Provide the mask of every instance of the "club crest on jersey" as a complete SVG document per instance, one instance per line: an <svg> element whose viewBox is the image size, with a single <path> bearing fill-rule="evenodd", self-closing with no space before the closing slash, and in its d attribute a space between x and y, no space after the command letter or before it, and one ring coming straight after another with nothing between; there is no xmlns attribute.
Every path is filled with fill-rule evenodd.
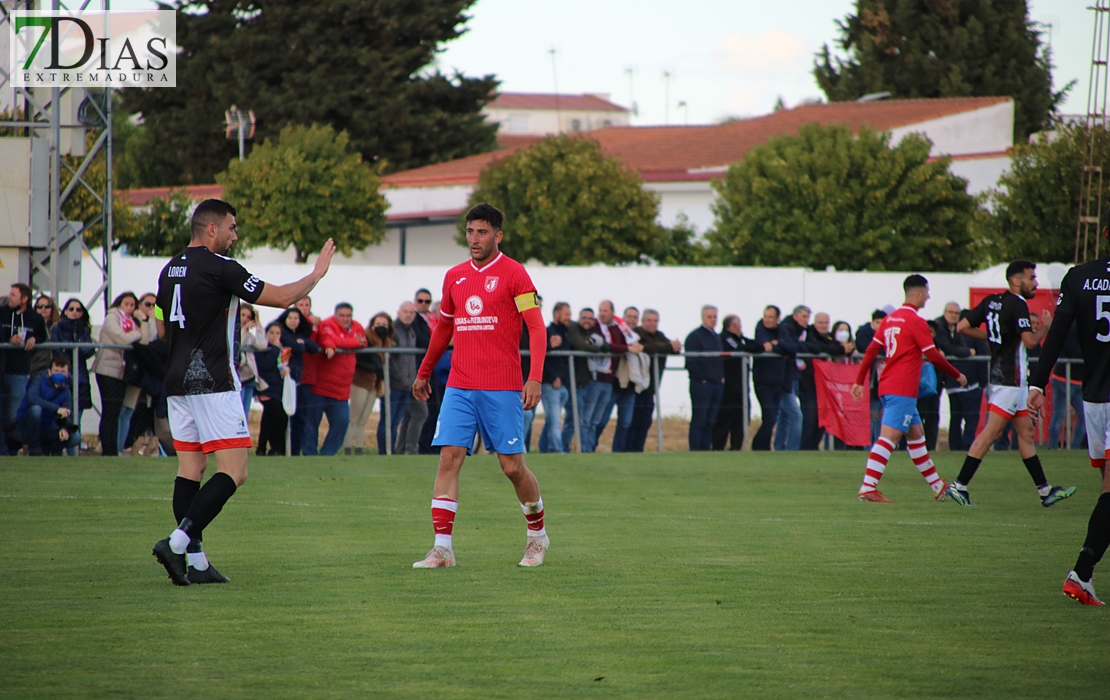
<svg viewBox="0 0 1110 700"><path fill-rule="evenodd" d="M499 281L499 277L488 277L485 281L484 287L485 291L492 293L496 290Z"/></svg>
<svg viewBox="0 0 1110 700"><path fill-rule="evenodd" d="M465 306L467 313L471 316L478 316L483 312L484 305L480 296L475 295L470 297L466 301Z"/></svg>

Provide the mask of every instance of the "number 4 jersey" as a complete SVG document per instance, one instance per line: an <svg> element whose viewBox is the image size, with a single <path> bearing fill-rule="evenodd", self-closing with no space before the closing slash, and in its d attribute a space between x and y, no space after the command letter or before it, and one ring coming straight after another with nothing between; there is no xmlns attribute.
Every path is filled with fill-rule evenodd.
<svg viewBox="0 0 1110 700"><path fill-rule="evenodd" d="M160 274L155 315L163 322L169 349L169 362L165 376L166 396L209 394L241 390L236 366L239 342L239 299L255 303L264 288L264 283L252 275L235 260L213 253L204 247L189 247L165 266Z"/></svg>
<svg viewBox="0 0 1110 700"><path fill-rule="evenodd" d="M997 386L1022 387L1026 385L1028 362L1027 351L1022 339L1022 333L1032 332L1026 300L1010 291L987 296L968 314L967 319L972 328L977 328L985 323L990 350L989 384Z"/></svg>

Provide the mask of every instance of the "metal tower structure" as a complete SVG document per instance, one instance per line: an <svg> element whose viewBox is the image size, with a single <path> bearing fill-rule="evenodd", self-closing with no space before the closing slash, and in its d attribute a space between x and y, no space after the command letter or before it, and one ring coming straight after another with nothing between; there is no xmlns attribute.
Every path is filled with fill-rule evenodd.
<svg viewBox="0 0 1110 700"><path fill-rule="evenodd" d="M1110 0L1095 0L1094 5L1087 8L1095 11L1088 99L1085 119L1086 137L1085 159L1081 178L1074 261L1077 265L1087 261L1093 243L1093 257L1098 257L1100 244L1102 201L1103 166L1102 139L1095 136L1098 130L1105 131L1107 126L1107 96L1110 85L1110 28L1107 23L1110 15Z"/></svg>
<svg viewBox="0 0 1110 700"><path fill-rule="evenodd" d="M19 280L57 300L60 291L79 291L81 282L81 265L85 252L100 272L101 282L95 290L81 290L89 307L102 297L105 310L111 299L111 255L113 247L112 88L24 88L15 86L4 62L0 64L0 108L5 114L0 121L0 177L12 175L29 182L26 219L14 221L10 229L0 231L1 244L19 249ZM58 0L0 0L0 34L6 42L13 11L23 10L109 11L110 0L94 4L91 0L84 0L76 10L72 10ZM64 215L65 205L77 191L86 191L95 202L84 221L71 221ZM99 250L94 253L85 242L84 231L102 223L103 234ZM105 182L96 188L89 181L90 168L104 166Z"/></svg>

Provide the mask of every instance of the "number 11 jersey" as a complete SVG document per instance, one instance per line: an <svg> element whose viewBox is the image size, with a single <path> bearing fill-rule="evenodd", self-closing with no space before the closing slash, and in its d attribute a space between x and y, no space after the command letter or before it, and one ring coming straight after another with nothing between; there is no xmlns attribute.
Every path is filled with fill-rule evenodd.
<svg viewBox="0 0 1110 700"><path fill-rule="evenodd" d="M1028 359L1026 348L1021 337L1024 332L1032 332L1027 302L1021 297L1009 291L987 296L968 314L967 319L973 329L985 323L990 350L989 384L997 386L1024 387L1027 381Z"/></svg>
<svg viewBox="0 0 1110 700"><path fill-rule="evenodd" d="M169 360L165 378L166 396L179 396L238 391L241 387L236 366L239 346L239 299L254 303L262 293L265 284L235 260L213 253L203 246L188 248L169 262L160 273L155 314L163 323L169 348Z"/></svg>

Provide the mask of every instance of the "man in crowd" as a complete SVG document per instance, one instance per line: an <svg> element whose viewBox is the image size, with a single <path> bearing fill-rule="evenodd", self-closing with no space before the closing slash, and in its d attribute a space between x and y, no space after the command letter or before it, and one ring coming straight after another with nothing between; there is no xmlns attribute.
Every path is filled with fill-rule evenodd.
<svg viewBox="0 0 1110 700"><path fill-rule="evenodd" d="M724 366L722 357L692 357L688 355L686 359L686 368L689 373L689 389L691 400L691 419L688 435L689 451L708 451L712 449L712 435L724 389ZM701 325L689 334L684 343L687 353L720 353L724 351L723 341L715 329L719 313L715 306L706 305L701 308Z"/></svg>
<svg viewBox="0 0 1110 700"><path fill-rule="evenodd" d="M317 342L324 356L317 362L316 381L311 390L316 398L306 418L306 441L302 447L306 455L316 454L315 449L319 439L319 428L324 415L328 417L329 426L323 445L318 450L318 454L328 456L337 454L342 446L350 420L350 390L356 368L357 357L349 352L339 354L338 350L354 350L366 347L368 343L363 326L353 319L353 309L350 303L342 302L336 305L334 315L320 322L317 332Z"/></svg>
<svg viewBox="0 0 1110 700"><path fill-rule="evenodd" d="M632 422L625 445L628 452L643 452L648 434L652 425L655 408L655 398L657 393L656 376L662 382L666 360L665 355L674 354L682 349L682 341L669 339L658 330L659 314L655 309L645 309L642 316L642 325L635 329L646 354L650 356L665 356L656 358L657 369L649 374L651 382L636 397Z"/></svg>
<svg viewBox="0 0 1110 700"><path fill-rule="evenodd" d="M717 451L725 450L727 444L730 450L741 450L743 445L744 428L748 420L748 416L744 409L744 399L749 394L744 358L736 357L724 358L724 388L716 422L714 426L712 440L712 450ZM726 352L744 352L756 354L770 351L772 347L770 343L760 344L743 336L740 317L736 315L727 315L722 323L721 337Z"/></svg>
<svg viewBox="0 0 1110 700"><path fill-rule="evenodd" d="M394 343L397 348L416 348L418 340L416 329L418 315L412 302L405 301L400 306L394 320L395 332ZM419 429L415 430L410 437L408 429L414 424L414 419L407 420L391 416L395 421L399 419L400 425L393 440L393 454L418 454L418 445ZM399 378L398 382L411 386L411 382L415 380L418 364L417 355L396 353L390 356L391 368L395 362ZM408 403L419 403L423 408L416 413L420 418L420 427L427 416L427 408L426 401L408 401ZM403 416L408 417L407 407Z"/></svg>
<svg viewBox="0 0 1110 700"><path fill-rule="evenodd" d="M541 453L560 453L564 451L561 421L564 409L568 405L570 387L569 364L570 358L548 354L545 362L541 387L541 398L544 409L545 419L538 446ZM571 317L570 305L566 302L556 302L552 312L552 322L547 326L548 350L559 350L568 348L567 333Z"/></svg>
<svg viewBox="0 0 1110 700"><path fill-rule="evenodd" d="M594 380L599 360L580 356L574 358L575 378L577 386L577 405L580 445L580 450L585 453L595 451L596 443L595 424L591 422L598 411L598 404L608 400L611 384ZM611 347L596 331L597 320L592 309L586 306L581 311L577 322L569 324L567 336L571 349L599 354L611 352ZM562 437L564 451L569 451L570 441L574 434L574 420L565 421Z"/></svg>
<svg viewBox="0 0 1110 700"><path fill-rule="evenodd" d="M795 359L785 364L778 424L774 444L776 451L797 451L801 447L802 425L802 414L799 398L799 388L800 372L806 365L805 360ZM792 355L802 352L813 352L805 340L811 312L808 306L800 305L794 308L791 316L783 320L780 326L782 334L788 336L798 344Z"/></svg>
<svg viewBox="0 0 1110 700"><path fill-rule="evenodd" d="M297 384L297 410L290 419L290 440L291 454L295 456L302 454L309 456L318 454L318 444L313 440L310 445L306 444L309 431L307 416L313 413L318 406L319 398L311 390L316 381L317 363L323 360L323 355L305 352L303 356L301 381ZM311 298L306 296L298 301L294 306L300 311L305 323L310 324L311 332L306 335L315 343L321 318L313 314ZM312 434L318 439L318 425L312 429Z"/></svg>
<svg viewBox="0 0 1110 700"><path fill-rule="evenodd" d="M33 292L27 284L18 283L11 286L8 296L8 305L0 308L0 338L16 347L22 347L22 352L10 350L1 353L0 362L4 363L4 373L0 389L0 419L0 455L10 454L5 434L14 426L17 412L25 396L29 380L32 352L36 344L47 341L47 332L44 319L38 312L30 308Z"/></svg>
<svg viewBox="0 0 1110 700"><path fill-rule="evenodd" d="M611 414L613 405L617 407L617 425L613 434L612 452L627 452L627 437L633 418L637 384L642 388L650 382L650 359L645 355L630 349L640 341L634 330L640 324L640 313L636 307L626 307L621 318L615 320L630 348L629 352L617 365L617 378L610 404L610 408L606 411L598 428L598 434L603 433Z"/></svg>
<svg viewBox="0 0 1110 700"><path fill-rule="evenodd" d="M799 397L802 414L802 432L800 450L817 451L825 432L819 424L815 370L812 359L806 359L800 373L799 384ZM806 329L804 341L811 353L839 357L850 353L853 347L849 342L837 342L831 335L831 319L828 313L818 312L814 317L814 323Z"/></svg>
<svg viewBox="0 0 1110 700"><path fill-rule="evenodd" d="M764 309L762 319L756 326L754 337L756 343L783 357L779 358L758 358L753 360L753 375L756 397L760 404L762 416L762 423L752 440L752 451L771 451L773 433L777 422L787 362L792 362L791 358L797 351L796 340L784 333L780 327L781 310L776 306L769 305Z"/></svg>
<svg viewBox="0 0 1110 700"><path fill-rule="evenodd" d="M622 356L628 352L639 352L642 348L634 341L632 345L615 317L615 310L612 301L604 300L599 303L597 315L598 322L596 332L611 348L610 352L618 355L594 361L595 380L607 384L610 388L600 390L606 397L603 403L599 402L591 421L593 425L595 448L618 400L620 404L618 415L630 424L632 410L634 403L634 393L622 393L618 377L618 372L621 365L627 362L627 358Z"/></svg>
<svg viewBox="0 0 1110 700"><path fill-rule="evenodd" d="M421 450L420 440L424 425L429 415L429 404L423 401L408 401L399 429L398 452L402 454L419 454L427 449ZM432 294L423 288L415 292L413 305L415 313L411 324L415 335L415 347L422 350L427 350L435 320L431 316ZM415 362L418 367L423 360L424 352L415 356ZM430 393L435 394L434 377L428 380L432 388Z"/></svg>
<svg viewBox="0 0 1110 700"><path fill-rule="evenodd" d="M982 390L978 382L977 365L983 364L960 359L976 357L973 339L956 332L960 316L960 304L949 301L945 306L943 315L935 320L936 336L936 348L948 358L962 358L950 361L968 379L967 386L962 388L954 379L945 375L942 386L947 395L950 409L949 450L966 450L970 445L977 427Z"/></svg>

